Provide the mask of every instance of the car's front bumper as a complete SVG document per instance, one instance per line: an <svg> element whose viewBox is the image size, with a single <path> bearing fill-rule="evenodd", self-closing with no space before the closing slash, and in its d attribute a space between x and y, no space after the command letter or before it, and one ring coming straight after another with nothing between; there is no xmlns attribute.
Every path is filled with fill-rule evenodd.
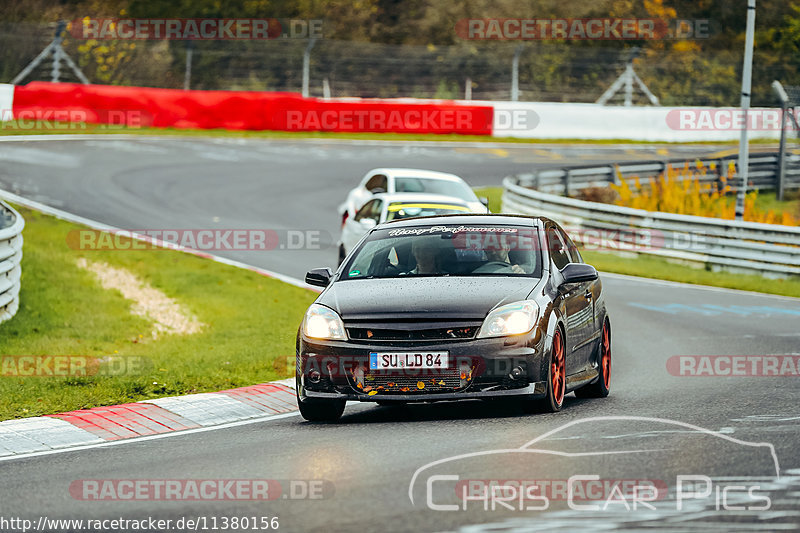
<svg viewBox="0 0 800 533"><path fill-rule="evenodd" d="M420 342L395 342L323 341L302 336L299 340L296 367L298 394L301 400L318 399L380 402L420 402L447 401L475 398L499 398L513 396L543 397L546 392L547 370L545 359L545 335L537 328L528 334L514 337ZM420 377L421 389L409 385L403 390L369 386L358 389L359 382L370 386L369 377L365 382L355 378L354 369L362 365L374 377L380 371L369 371L369 353L374 352L436 352L447 351L450 358L450 368L441 372L448 372L451 380L458 364L464 370L460 374L463 379L469 364L469 378L460 380L461 385L443 390L426 390L437 385L428 384L438 380L437 371L429 371ZM415 377L404 376L404 383L413 383ZM316 380L309 379L313 370L317 372ZM519 375L512 377L512 371L516 369Z"/></svg>

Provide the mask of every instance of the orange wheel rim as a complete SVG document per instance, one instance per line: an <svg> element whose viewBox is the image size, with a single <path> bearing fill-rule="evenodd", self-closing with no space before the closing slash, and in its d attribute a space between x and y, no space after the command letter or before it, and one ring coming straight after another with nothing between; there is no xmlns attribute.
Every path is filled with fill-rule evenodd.
<svg viewBox="0 0 800 533"><path fill-rule="evenodd" d="M553 396L556 404L560 406L563 401L565 389L565 360L563 340L559 330L554 338L552 359L551 364L551 375Z"/></svg>
<svg viewBox="0 0 800 533"><path fill-rule="evenodd" d="M601 361L604 384L607 390L609 388L610 382L611 355L610 336L610 332L607 323L603 325L602 340L602 352Z"/></svg>

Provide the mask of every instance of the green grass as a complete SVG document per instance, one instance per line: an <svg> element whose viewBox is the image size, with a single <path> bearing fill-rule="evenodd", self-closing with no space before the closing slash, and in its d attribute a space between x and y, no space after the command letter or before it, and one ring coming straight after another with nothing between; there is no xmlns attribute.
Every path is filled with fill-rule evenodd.
<svg viewBox="0 0 800 533"><path fill-rule="evenodd" d="M756 275L709 271L702 268L695 268L656 257L641 255L634 257L621 257L613 253L593 250L580 250L584 260L601 271L643 277L703 285L766 293L800 298L800 276L795 276L785 279L771 279Z"/></svg>
<svg viewBox="0 0 800 533"><path fill-rule="evenodd" d="M778 201L775 190L760 190L756 199L756 207L767 212L771 210L777 213L787 212L791 214L796 218L800 218L800 191L787 191L785 192L783 201ZM731 199L735 202L735 198Z"/></svg>
<svg viewBox="0 0 800 533"><path fill-rule="evenodd" d="M703 269L674 263L661 258L643 255L633 257L621 256L615 253L592 250L580 250L586 261L602 271L658 279L744 290L789 296L800 297L800 276L786 279L771 279L756 275L749 275L724 272L713 272ZM502 187L475 188L476 195L488 197L490 211L497 213L501 212ZM773 196L759 195L759 201L774 203L776 207L779 205ZM786 209L800 202L800 198L779 204Z"/></svg>
<svg viewBox="0 0 800 533"><path fill-rule="evenodd" d="M87 124L83 127L74 124L62 123L54 123L52 127L36 128L26 126L18 128L13 121L0 122L0 136L7 135L85 134L110 134L176 136L189 137L224 137L278 139L293 140L312 139L335 140L432 141L534 144L582 144L605 145L617 144L676 145L690 144L725 145L735 146L735 142L706 141L686 142L664 142L658 143L620 138L616 139L525 139L513 137L498 137L474 135L446 134L367 133L333 132L296 132L253 130L191 129L116 126ZM774 139L757 139L750 139L750 144L777 144ZM794 147L791 142L787 148Z"/></svg>
<svg viewBox="0 0 800 533"><path fill-rule="evenodd" d="M289 377L295 351L295 333L307 306L314 300L316 294L251 272L176 251L162 250L113 251L76 251L67 246L67 233L81 227L28 209L19 209L26 220L20 309L14 318L0 325L0 355L31 355L140 356L148 362L146 370L135 375L67 378L47 377L0 377L0 419L32 416L174 395L221 390ZM207 327L199 334L184 336L162 336L157 341L149 337L150 323L130 313L130 303L116 291L103 290L93 275L76 267L78 256L127 268L186 307Z"/></svg>
<svg viewBox="0 0 800 533"><path fill-rule="evenodd" d="M484 197L488 199L488 208L493 213L501 213L503 187L475 187L474 191L478 197Z"/></svg>

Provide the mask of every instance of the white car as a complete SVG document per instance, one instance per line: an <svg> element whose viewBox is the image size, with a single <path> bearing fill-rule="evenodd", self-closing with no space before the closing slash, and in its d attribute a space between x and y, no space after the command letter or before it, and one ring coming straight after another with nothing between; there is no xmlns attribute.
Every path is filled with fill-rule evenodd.
<svg viewBox="0 0 800 533"><path fill-rule="evenodd" d="M339 264L369 230L378 224L404 218L452 214L475 213L486 213L483 205L479 203L480 209L460 199L448 196L419 193L376 193L351 217L348 217L343 224L341 238L339 244Z"/></svg>
<svg viewBox="0 0 800 533"><path fill-rule="evenodd" d="M342 218L342 224L356 213L375 193L425 193L449 196L460 199L467 203L471 211L477 213L488 213L487 201L476 196L474 192L462 178L453 174L426 170L402 168L379 168L368 171L358 186L350 191L345 202L339 206L339 213Z"/></svg>

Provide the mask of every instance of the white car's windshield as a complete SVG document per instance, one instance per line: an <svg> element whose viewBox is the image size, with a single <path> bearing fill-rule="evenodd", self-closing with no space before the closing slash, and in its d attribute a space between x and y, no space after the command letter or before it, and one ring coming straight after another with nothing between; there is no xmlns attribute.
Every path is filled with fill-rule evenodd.
<svg viewBox="0 0 800 533"><path fill-rule="evenodd" d="M462 182L437 179L414 177L397 177L395 180L395 192L411 192L416 193L420 192L450 196L458 198L467 201L476 201L476 196L470 187Z"/></svg>

